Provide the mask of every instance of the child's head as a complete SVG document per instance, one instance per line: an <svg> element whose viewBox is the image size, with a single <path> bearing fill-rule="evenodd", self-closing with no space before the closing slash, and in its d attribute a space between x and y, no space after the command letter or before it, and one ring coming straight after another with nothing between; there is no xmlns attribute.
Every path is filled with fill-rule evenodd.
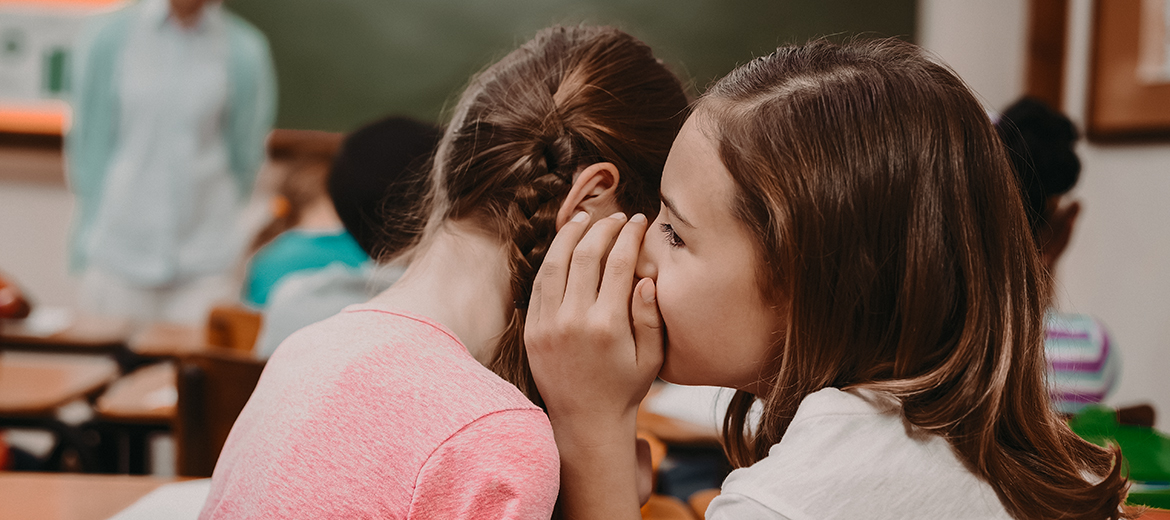
<svg viewBox="0 0 1170 520"><path fill-rule="evenodd" d="M1106 517L1115 512L1124 484L1108 453L1077 439L1050 411L1043 380L1043 314L1046 279L1039 265L1010 166L986 113L960 79L907 43L884 41L837 45L819 41L782 49L734 70L705 93L676 141L662 179L663 211L647 234L638 274L655 278L667 347L662 377L677 382L738 387L724 437L733 462L744 466L762 458L784 433L803 397L821 388L865 386L895 394L911 424L945 436L977 474L989 480L1016 516L1048 517L1066 510ZM756 396L764 401L764 414L751 437L744 436L747 411ZM1109 477L1096 492L1082 480L1082 471ZM1029 457L1043 457L1042 471Z"/></svg>
<svg viewBox="0 0 1170 520"><path fill-rule="evenodd" d="M327 183L329 194L338 215L347 230L370 257L376 259L399 251L414 239L409 222L399 222L402 217L426 191L426 162L433 152L441 134L441 128L406 117L388 117L362 127L347 136L333 160Z"/></svg>
<svg viewBox="0 0 1170 520"><path fill-rule="evenodd" d="M602 219L612 211L655 212L661 171L671 144L685 116L688 100L678 79L653 55L649 47L626 33L610 27L550 27L478 75L462 95L436 153L432 177L433 206L428 229L453 221L468 223L501 240L509 250L514 310L490 367L539 403L522 344L526 304L535 274L559 225L567 221L578 208L606 213L594 216Z"/></svg>
<svg viewBox="0 0 1170 520"><path fill-rule="evenodd" d="M1080 207L1078 202L1062 203L1062 197L1072 189L1078 181L1081 165L1074 148L1079 136L1071 120L1034 98L1025 97L1012 104L1002 113L995 126L1006 147L1008 155L1018 180L1032 234L1045 265L1051 271L1068 244Z"/></svg>

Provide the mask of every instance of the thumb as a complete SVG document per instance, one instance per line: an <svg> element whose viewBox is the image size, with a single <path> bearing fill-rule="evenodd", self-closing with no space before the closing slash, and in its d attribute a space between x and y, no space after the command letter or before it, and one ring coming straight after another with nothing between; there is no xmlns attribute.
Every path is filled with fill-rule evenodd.
<svg viewBox="0 0 1170 520"><path fill-rule="evenodd" d="M633 324L637 362L640 368L648 368L653 367L656 373L663 361L663 343L662 324L656 298L656 287L653 279L647 278L642 278L635 288L631 304L631 312Z"/></svg>

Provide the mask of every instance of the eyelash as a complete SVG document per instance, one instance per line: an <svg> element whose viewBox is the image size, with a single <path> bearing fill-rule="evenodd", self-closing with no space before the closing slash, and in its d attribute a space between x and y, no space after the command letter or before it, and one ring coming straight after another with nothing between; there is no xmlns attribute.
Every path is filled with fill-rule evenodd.
<svg viewBox="0 0 1170 520"><path fill-rule="evenodd" d="M684 246L685 244L670 224L662 223L659 227L662 232L664 233L667 244L673 248L678 248Z"/></svg>

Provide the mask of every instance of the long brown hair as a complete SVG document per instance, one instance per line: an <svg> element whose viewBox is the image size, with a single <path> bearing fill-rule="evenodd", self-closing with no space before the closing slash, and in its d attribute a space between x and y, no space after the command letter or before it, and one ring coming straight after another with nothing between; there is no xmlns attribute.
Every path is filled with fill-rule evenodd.
<svg viewBox="0 0 1170 520"><path fill-rule="evenodd" d="M1041 268L1008 160L986 114L960 79L945 67L926 59L916 46L891 40L836 44L820 41L781 49L738 68L711 88L698 105L695 116L708 118L719 152L738 189L733 210L758 238L763 295L786 313L788 328L776 350L766 396L736 392L724 425L725 446L733 463L743 467L765 457L769 448L781 440L804 396L823 388L871 388L899 397L909 423L946 438L973 471L993 485L1006 509L1017 518L1118 518L1127 487L1118 455L1079 439L1052 410L1044 384L1043 313L1049 280ZM754 429L747 427L748 409L757 398L763 401L764 413Z"/></svg>
<svg viewBox="0 0 1170 520"><path fill-rule="evenodd" d="M463 94L437 150L432 171L430 227L452 219L472 222L508 245L512 293L515 306L489 368L513 384L538 405L543 404L532 378L522 341L527 302L535 275L555 233L556 215L579 169L597 162L613 162L620 174L615 194L623 211L655 214L661 174L669 149L685 118L688 99L679 81L652 53L649 47L626 33L610 27L582 26L556 26L541 31L532 39L475 77Z"/></svg>

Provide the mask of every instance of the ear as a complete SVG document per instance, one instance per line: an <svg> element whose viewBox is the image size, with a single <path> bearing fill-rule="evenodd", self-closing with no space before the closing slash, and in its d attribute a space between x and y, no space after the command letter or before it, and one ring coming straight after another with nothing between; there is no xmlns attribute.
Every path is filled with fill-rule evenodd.
<svg viewBox="0 0 1170 520"><path fill-rule="evenodd" d="M616 190L620 180L620 175L615 165L607 162L591 164L576 175L571 189L558 210L556 221L557 231L578 212L583 211L589 213L591 223L622 210L616 199Z"/></svg>

